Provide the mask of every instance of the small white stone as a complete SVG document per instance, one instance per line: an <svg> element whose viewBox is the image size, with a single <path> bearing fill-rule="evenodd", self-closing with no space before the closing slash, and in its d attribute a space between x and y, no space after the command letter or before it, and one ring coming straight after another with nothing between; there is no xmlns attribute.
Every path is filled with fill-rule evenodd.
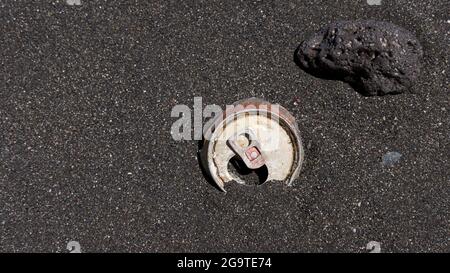
<svg viewBox="0 0 450 273"><path fill-rule="evenodd" d="M382 156L382 162L384 166L390 167L394 165L399 161L402 156L402 154L398 152L389 152Z"/></svg>
<svg viewBox="0 0 450 273"><path fill-rule="evenodd" d="M381 0L367 0L367 4L372 5L381 5Z"/></svg>
<svg viewBox="0 0 450 273"><path fill-rule="evenodd" d="M78 6L81 5L81 0L66 0L66 4L69 5L73 6L74 5Z"/></svg>

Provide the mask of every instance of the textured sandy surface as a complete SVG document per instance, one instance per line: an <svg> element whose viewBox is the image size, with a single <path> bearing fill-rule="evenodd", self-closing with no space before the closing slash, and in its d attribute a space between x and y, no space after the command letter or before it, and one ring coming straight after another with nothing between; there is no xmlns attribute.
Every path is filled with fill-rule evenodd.
<svg viewBox="0 0 450 273"><path fill-rule="evenodd" d="M36 251L65 252L68 241L79 241L83 252L252 251L364 252L368 241L379 241L383 252L450 252L449 72L449 4L446 0L385 1L379 6L369 6L366 1L157 1L135 1L125 4L120 1L81 1L81 5L68 5L61 1L2 1L0 9L0 251ZM176 119L170 117L171 108L178 103L192 106L194 96L202 96L204 104L226 105L243 98L256 96L284 106L297 117L306 148L306 161L299 179L292 188L270 183L257 188L231 185L225 195L209 184L202 175L197 160L197 141L172 141L169 128ZM369 18L397 23L416 35L424 47L424 68L413 94L379 97L363 97L344 83L315 78L299 69L293 61L294 51L301 41L324 25L336 20L357 19ZM401 152L401 160L389 168L382 165L382 158L387 152Z"/></svg>

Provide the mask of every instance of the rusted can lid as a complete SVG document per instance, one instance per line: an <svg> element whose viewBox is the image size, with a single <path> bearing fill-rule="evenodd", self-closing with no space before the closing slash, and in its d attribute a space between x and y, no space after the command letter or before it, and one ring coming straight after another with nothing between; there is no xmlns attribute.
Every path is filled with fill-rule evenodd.
<svg viewBox="0 0 450 273"><path fill-rule="evenodd" d="M205 170L218 187L224 191L226 182L235 181L242 184L251 184L247 180L248 174L256 174L258 178L257 184L261 184L267 181L281 181L289 185L298 177L304 157L304 152L298 128L295 119L286 109L279 105L270 103L256 98L251 98L236 102L221 115L215 117L209 121L204 131L204 141L201 153L201 161Z"/></svg>

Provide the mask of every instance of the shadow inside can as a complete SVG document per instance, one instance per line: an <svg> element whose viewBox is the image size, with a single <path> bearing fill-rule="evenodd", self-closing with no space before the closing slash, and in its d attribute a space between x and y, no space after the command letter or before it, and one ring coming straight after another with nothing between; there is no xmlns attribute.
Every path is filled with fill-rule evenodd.
<svg viewBox="0 0 450 273"><path fill-rule="evenodd" d="M240 181L240 184L251 186L261 185L267 181L268 175L268 169L266 165L254 170L248 168L242 160L238 156L234 156L236 157L231 158L228 164L228 170L234 177L238 177ZM197 160L200 167L203 175L208 183L220 191L223 191L215 182L211 177L202 162L201 154L204 144L204 140L198 142Z"/></svg>
<svg viewBox="0 0 450 273"><path fill-rule="evenodd" d="M237 177L243 182L247 185L261 185L267 181L268 175L268 169L266 165L264 165L257 169L252 169L248 168L244 162L237 156L233 156L235 157L231 158L228 164L228 170L232 175Z"/></svg>

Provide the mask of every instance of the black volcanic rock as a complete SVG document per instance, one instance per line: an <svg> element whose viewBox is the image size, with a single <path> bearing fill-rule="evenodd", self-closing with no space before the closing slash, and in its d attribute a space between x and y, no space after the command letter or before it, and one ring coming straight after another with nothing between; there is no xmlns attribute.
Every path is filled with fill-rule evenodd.
<svg viewBox="0 0 450 273"><path fill-rule="evenodd" d="M295 54L295 58L298 65L307 72L315 76L322 78L340 80L347 82L361 94L370 96L402 93L410 89L419 74L423 52L419 41L408 31L391 23L369 20L361 20L357 21L342 21L333 23L323 28L308 39L301 43Z"/></svg>

